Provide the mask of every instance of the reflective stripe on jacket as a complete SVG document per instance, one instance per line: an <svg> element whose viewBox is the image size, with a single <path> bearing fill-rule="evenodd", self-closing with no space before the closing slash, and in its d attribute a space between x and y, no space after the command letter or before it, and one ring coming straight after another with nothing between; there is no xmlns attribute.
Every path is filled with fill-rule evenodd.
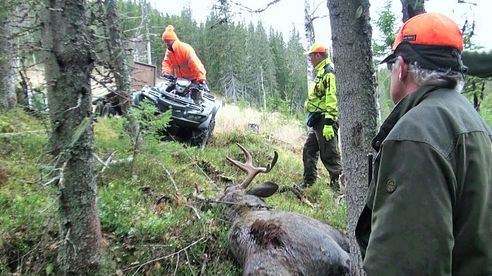
<svg viewBox="0 0 492 276"><path fill-rule="evenodd" d="M305 104L305 108L310 112L319 112L323 114L325 118L333 119L335 122L338 118L338 114L336 94L336 87L334 71L330 59L328 58L319 63L314 69L316 74L315 78L308 92L308 97Z"/></svg>
<svg viewBox="0 0 492 276"><path fill-rule="evenodd" d="M162 74L171 74L181 78L185 78L191 80L206 80L206 71L203 65L197 56L193 48L188 44L177 40L172 44L173 51L167 50L164 58L162 62Z"/></svg>
<svg viewBox="0 0 492 276"><path fill-rule="evenodd" d="M402 99L384 122L372 144L378 154L374 162L373 173L365 206L358 222L355 233L364 259L363 265L368 276L378 275L492 275L492 132L464 96L453 90L426 86Z"/></svg>

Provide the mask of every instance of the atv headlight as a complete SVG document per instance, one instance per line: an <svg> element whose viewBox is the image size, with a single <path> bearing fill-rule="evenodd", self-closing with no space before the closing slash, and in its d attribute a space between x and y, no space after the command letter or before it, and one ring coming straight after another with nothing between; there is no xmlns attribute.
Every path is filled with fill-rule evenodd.
<svg viewBox="0 0 492 276"><path fill-rule="evenodd" d="M191 85L191 81L186 79L181 79L181 78L176 81L176 92L180 94L183 94L187 88Z"/></svg>
<svg viewBox="0 0 492 276"><path fill-rule="evenodd" d="M186 88L186 87L181 86L177 85L176 86L176 92L179 94L183 94Z"/></svg>
<svg viewBox="0 0 492 276"><path fill-rule="evenodd" d="M188 114L187 113L186 118L194 121L199 121L204 117L203 115L195 114Z"/></svg>

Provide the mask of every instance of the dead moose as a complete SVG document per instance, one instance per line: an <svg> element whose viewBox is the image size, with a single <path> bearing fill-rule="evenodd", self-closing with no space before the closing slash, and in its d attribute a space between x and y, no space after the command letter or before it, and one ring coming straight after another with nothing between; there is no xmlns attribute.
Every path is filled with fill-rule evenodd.
<svg viewBox="0 0 492 276"><path fill-rule="evenodd" d="M254 167L252 163L252 156L244 147L238 144L244 153L246 160L245 164L227 157L230 162L247 173L246 179L240 185L231 185L226 188L221 199L225 204L225 216L232 224L229 235L230 249L243 269L243 275L347 275L350 269L349 247L348 238L336 229L317 220L298 213L272 210L262 199L275 193L278 188L277 184L270 182L263 183L249 190L245 190L258 173L268 173L274 166L278 158L276 151L271 163L266 167Z"/></svg>

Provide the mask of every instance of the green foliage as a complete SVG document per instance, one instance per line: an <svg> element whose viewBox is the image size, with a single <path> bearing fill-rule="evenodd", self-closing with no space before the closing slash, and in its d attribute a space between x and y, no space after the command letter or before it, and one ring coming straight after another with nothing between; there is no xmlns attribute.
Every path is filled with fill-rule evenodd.
<svg viewBox="0 0 492 276"><path fill-rule="evenodd" d="M21 247L16 250L22 251L29 249L24 242L31 240L32 242L39 237L42 232L44 226L50 215L44 210L53 203L53 199L51 198L49 193L40 191L34 187L20 183L14 182L11 186L19 185L24 186L26 191L25 194L18 194L17 191L7 191L7 189L2 189L2 193L0 195L0 205L3 211L0 220L1 228L0 232L12 234L15 233L19 236L23 236L25 240L15 246Z"/></svg>
<svg viewBox="0 0 492 276"><path fill-rule="evenodd" d="M136 118L141 128L141 130L144 134L144 136L153 139L159 139L159 132L163 130L168 126L171 119L171 110L169 110L164 113L158 113L157 107L146 100L144 100L139 108L134 108L130 109L130 113Z"/></svg>
<svg viewBox="0 0 492 276"><path fill-rule="evenodd" d="M376 57L381 57L387 55L394 41L396 32L395 24L396 20L396 15L392 11L392 2L389 0L387 0L383 10L378 13L378 16L376 21L376 25L381 33L382 36L383 37L377 40L373 40L372 47L373 45L373 55Z"/></svg>
<svg viewBox="0 0 492 276"><path fill-rule="evenodd" d="M377 70L378 85L377 89L377 93L380 113L381 113L381 120L384 121L390 113L394 106L394 104L390 96L391 74L391 72L386 69Z"/></svg>
<svg viewBox="0 0 492 276"><path fill-rule="evenodd" d="M152 275L163 275L175 270L178 275L199 274L204 264L208 275L240 275L241 271L231 256L228 245L228 224L223 220L221 205L208 202L219 198L226 184L223 179L232 179L236 182L243 181L244 173L226 161L225 156L244 161L244 156L236 144L240 143L247 147L253 155L255 164L263 166L269 162L274 150L279 152L280 158L272 173L259 175L254 183L270 180L282 185L292 185L302 178L302 162L299 154L271 144L261 136L241 131L218 133L212 139L209 147L203 150L173 142L162 142L156 138L153 129L158 129L163 124L153 123L145 126L144 144L153 147L143 147L136 160L133 175L129 173L132 165L124 162L111 165L103 171L101 165L97 165L98 197L99 211L105 246L104 256L108 274L123 272ZM33 274L56 273L57 224L55 188L46 189L34 182L40 176L35 163L42 151L46 135L20 136L14 139L0 139L2 146L6 144L17 149L26 148L20 154L6 153L0 163L8 164L15 176L0 187L0 206L3 210L0 219L0 252L12 252L16 254L1 254L0 267L2 274L12 273L9 264L15 266L21 256L32 261L29 265L24 264L24 271ZM346 203L336 203L333 193L327 188L327 172L322 172L320 181L306 192L316 207L311 208L301 204L290 192L273 195L267 202L278 209L298 211L334 225L342 229L346 228ZM102 157L114 152L113 160L123 159L132 154L133 146L126 132L126 123L124 118L99 118L95 128L97 154ZM145 118L154 120L154 113L144 108L137 112L140 119ZM6 123L16 125L15 115L7 114L2 117ZM139 265L151 260L157 260L141 267ZM26 121L37 123L26 116ZM34 128L27 123L25 128ZM18 169L15 164L23 164ZM187 250L179 251L188 246Z"/></svg>
<svg viewBox="0 0 492 276"><path fill-rule="evenodd" d="M160 39L164 28L169 24L173 25L180 40L192 45L207 71L207 82L212 91L234 102L243 99L255 107L263 107L265 96L269 98L279 98L287 102L292 106L288 109L301 110L307 93L306 72L306 62L299 32L294 29L288 43L284 43L282 35L271 30L269 36L261 23L255 24L233 23L228 20L230 15L228 9L227 3L213 6L205 22L200 24L195 21L190 7L184 8L179 16L163 14L154 9L147 3L143 4L132 1L118 1L118 7L122 21L122 28L128 38L139 38L133 40L140 40L143 32L148 28L152 52L152 64L156 65L159 73L165 50ZM140 60L146 61L146 50L143 44L134 46L139 48ZM143 24L140 15L144 12L148 14L148 24Z"/></svg>
<svg viewBox="0 0 492 276"><path fill-rule="evenodd" d="M145 196L139 187L132 185L132 183L119 180L115 180L108 185L102 188L99 193L100 217L103 231L112 233L118 238L123 238L127 236L133 236L139 239L145 238L153 240L162 235L169 224L177 223L172 219L174 215L170 214L160 219L155 213L153 209L148 208L149 203L145 201Z"/></svg>
<svg viewBox="0 0 492 276"><path fill-rule="evenodd" d="M488 125L492 127L492 81L487 81L486 84L485 88L487 92L483 94L485 95L481 105L480 112L481 115L487 123Z"/></svg>
<svg viewBox="0 0 492 276"><path fill-rule="evenodd" d="M0 207L1 211L0 216L0 275L6 275L11 272L9 266L18 261L12 257L23 256L28 252L34 255L28 256L23 260L38 266L42 266L45 260L55 256L47 250L43 253L46 259L33 258L41 253L51 241L51 233L56 231L56 197L52 188L44 188L38 184L46 180L40 178L39 170L36 163L38 158L42 153L47 138L44 132L44 126L36 119L19 110L0 114L0 120L2 124L15 126L15 129L6 129L8 133L15 131L16 135L0 137ZM38 274L24 266L25 275L33 275Z"/></svg>

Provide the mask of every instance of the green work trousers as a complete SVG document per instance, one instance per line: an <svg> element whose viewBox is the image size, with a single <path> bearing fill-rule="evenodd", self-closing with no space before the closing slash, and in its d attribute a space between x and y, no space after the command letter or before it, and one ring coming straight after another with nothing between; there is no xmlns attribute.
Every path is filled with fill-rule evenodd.
<svg viewBox="0 0 492 276"><path fill-rule="evenodd" d="M316 181L317 175L317 166L318 158L320 157L323 164L330 174L330 178L338 178L342 171L340 152L338 146L338 124L333 125L335 134L334 137L327 141L323 134L324 120L320 120L311 127L309 129L308 135L303 148L304 179L304 183L308 185L312 184Z"/></svg>

